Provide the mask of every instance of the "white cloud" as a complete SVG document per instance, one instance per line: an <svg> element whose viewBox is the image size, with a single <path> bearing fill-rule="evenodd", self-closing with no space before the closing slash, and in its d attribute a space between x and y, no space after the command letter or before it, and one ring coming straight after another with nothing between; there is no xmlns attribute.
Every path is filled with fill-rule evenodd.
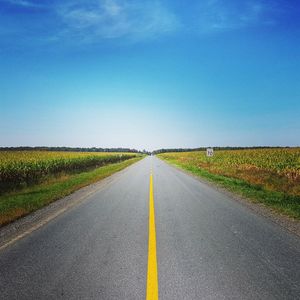
<svg viewBox="0 0 300 300"><path fill-rule="evenodd" d="M259 25L274 25L275 21L268 16L273 12L273 8L271 2L259 0L238 1L236 0L232 1L212 0L204 0L197 6L198 15L198 19L196 22L198 30L203 33L207 33L215 31L223 31L236 29Z"/></svg>
<svg viewBox="0 0 300 300"><path fill-rule="evenodd" d="M66 44L74 45L99 44L107 40L140 41L180 31L182 33L190 31L200 34L207 34L260 25L270 26L276 24L276 19L280 12L276 11L276 3L278 8L282 0L247 0L243 1L237 0L201 0L188 3L184 11L178 11L178 6L172 5L172 1L152 0L57 0L42 2L31 0L0 0L0 2L16 6L23 9L27 14L27 9L34 8L43 10L41 14L36 14L29 18L25 18L21 21L15 22L16 16L12 14L0 15L0 27L11 27L22 36L22 42L26 39L31 43L48 44L56 44L62 41Z"/></svg>
<svg viewBox="0 0 300 300"><path fill-rule="evenodd" d="M107 13L112 16L116 16L120 14L122 10L122 7L113 0L106 0L105 2L104 0L103 6Z"/></svg>
<svg viewBox="0 0 300 300"><path fill-rule="evenodd" d="M41 7L41 5L39 4L34 3L29 1L23 0L3 0L0 2L5 2L10 4L13 5L18 6L31 8L36 7Z"/></svg>
<svg viewBox="0 0 300 300"><path fill-rule="evenodd" d="M124 37L135 39L141 39L155 36L176 30L179 24L177 17L165 7L164 7L160 1L145 1L142 3L139 1L119 1L113 0L95 1L74 1L65 3L56 7L56 12L65 27L64 34L68 34L84 41L95 41L103 39L121 38Z"/></svg>
<svg viewBox="0 0 300 300"><path fill-rule="evenodd" d="M179 21L177 17L169 8L164 5L162 0L70 0L54 0L51 2L41 3L30 0L0 0L0 2L5 3L25 9L34 8L41 8L45 17L37 22L38 18L37 14L31 22L26 21L26 25L19 30L23 33L26 28L30 28L30 32L34 32L39 33L40 28L45 28L47 33L38 38L48 43L62 41L74 44L89 43L100 43L106 39L119 39L124 38L128 40L140 40L152 38L158 36L175 31L179 26Z"/></svg>

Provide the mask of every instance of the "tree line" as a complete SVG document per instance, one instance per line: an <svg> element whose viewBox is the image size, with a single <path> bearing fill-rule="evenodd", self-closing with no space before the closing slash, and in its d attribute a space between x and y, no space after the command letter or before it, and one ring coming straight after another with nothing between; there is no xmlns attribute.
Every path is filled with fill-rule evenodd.
<svg viewBox="0 0 300 300"><path fill-rule="evenodd" d="M92 147L88 148L84 147L49 147L43 146L33 147L25 146L22 146L18 147L0 147L0 151L62 151L67 152L65 151L74 152L125 152L136 153L140 153L140 151L136 150L137 149L124 148L102 148Z"/></svg>
<svg viewBox="0 0 300 300"><path fill-rule="evenodd" d="M237 147L227 146L225 147L208 147L188 148L173 148L159 149L152 152L155 156L155 154L170 152L185 152L202 151L206 151L207 148L212 148L215 150L237 150L256 149L266 149L271 148L269 149L276 148L291 148L287 146L286 147L282 147L276 146L277 147L269 146L261 146L241 147Z"/></svg>

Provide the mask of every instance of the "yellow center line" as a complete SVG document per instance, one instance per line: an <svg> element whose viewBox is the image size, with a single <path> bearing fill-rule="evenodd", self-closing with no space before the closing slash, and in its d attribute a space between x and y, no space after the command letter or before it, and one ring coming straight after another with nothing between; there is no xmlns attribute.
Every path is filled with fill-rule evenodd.
<svg viewBox="0 0 300 300"><path fill-rule="evenodd" d="M151 171L150 180L150 184L149 207L149 230L148 253L148 264L147 281L147 285L146 300L158 300L158 282L157 267L156 244L156 240L155 217L154 203L153 190L153 176Z"/></svg>

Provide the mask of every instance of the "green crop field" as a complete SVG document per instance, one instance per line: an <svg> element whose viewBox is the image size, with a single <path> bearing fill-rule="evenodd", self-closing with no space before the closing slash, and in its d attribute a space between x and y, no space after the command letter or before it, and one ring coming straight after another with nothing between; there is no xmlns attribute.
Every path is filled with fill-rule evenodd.
<svg viewBox="0 0 300 300"><path fill-rule="evenodd" d="M14 190L41 182L46 178L53 175L57 176L66 173L78 172L92 168L103 166L112 163L120 162L136 156L136 154L128 153L101 153L79 152L61 152L39 151L2 151L0 154L0 194L9 191Z"/></svg>
<svg viewBox="0 0 300 300"><path fill-rule="evenodd" d="M277 148L275 149L257 149L231 150L215 151L214 157L207 157L205 151L164 153L157 156L193 173L215 182L234 191L271 206L282 212L283 212L300 219L300 148Z"/></svg>
<svg viewBox="0 0 300 300"><path fill-rule="evenodd" d="M82 187L97 181L125 168L143 157L141 154L131 153L73 152L30 151L29 151L0 151L0 226L27 214L51 202L67 195Z"/></svg>

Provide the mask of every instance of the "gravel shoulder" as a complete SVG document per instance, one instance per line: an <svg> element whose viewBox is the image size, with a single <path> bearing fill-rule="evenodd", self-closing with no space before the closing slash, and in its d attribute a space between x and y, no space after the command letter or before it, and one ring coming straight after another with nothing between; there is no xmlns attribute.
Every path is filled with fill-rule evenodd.
<svg viewBox="0 0 300 300"><path fill-rule="evenodd" d="M261 203L256 202L248 198L243 197L232 192L222 187L221 187L214 183L196 175L183 169L176 165L172 164L168 164L173 168L178 170L183 173L188 175L205 184L225 194L234 200L239 202L256 213L267 218L273 222L279 225L289 232L294 234L300 238L300 221L279 213L271 208ZM166 163L168 162L163 161Z"/></svg>

